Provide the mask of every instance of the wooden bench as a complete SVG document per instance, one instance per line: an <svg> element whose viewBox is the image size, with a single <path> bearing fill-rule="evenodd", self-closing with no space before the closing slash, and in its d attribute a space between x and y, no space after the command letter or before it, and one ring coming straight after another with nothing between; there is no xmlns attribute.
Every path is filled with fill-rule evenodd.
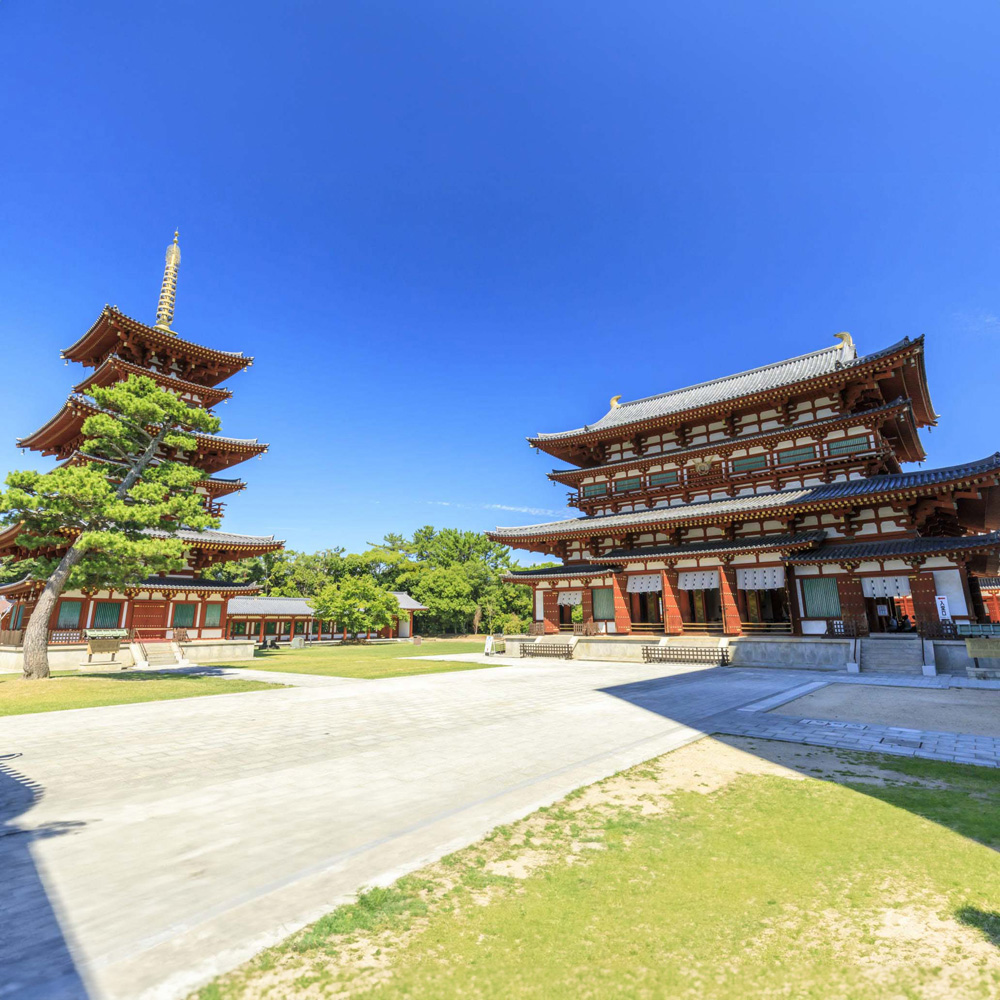
<svg viewBox="0 0 1000 1000"><path fill-rule="evenodd" d="M674 644L660 645L644 644L642 647L643 661L647 663L671 662L680 663L702 663L721 666L729 664L730 660L728 647L715 647L693 646L678 643Z"/></svg>
<svg viewBox="0 0 1000 1000"><path fill-rule="evenodd" d="M566 643L544 643L535 642L521 644L521 657L545 657L571 659L573 649Z"/></svg>

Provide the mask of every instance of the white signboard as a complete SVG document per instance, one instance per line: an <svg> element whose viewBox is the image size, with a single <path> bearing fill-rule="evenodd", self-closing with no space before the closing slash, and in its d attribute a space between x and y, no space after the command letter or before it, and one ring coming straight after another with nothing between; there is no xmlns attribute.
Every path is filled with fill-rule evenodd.
<svg viewBox="0 0 1000 1000"><path fill-rule="evenodd" d="M952 617L950 612L949 601L948 597L944 595L936 595L935 600L938 616L940 621L951 621Z"/></svg>

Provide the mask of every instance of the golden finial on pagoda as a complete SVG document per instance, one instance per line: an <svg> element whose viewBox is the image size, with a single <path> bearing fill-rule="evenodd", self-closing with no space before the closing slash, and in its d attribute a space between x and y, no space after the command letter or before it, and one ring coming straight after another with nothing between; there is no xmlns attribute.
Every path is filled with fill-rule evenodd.
<svg viewBox="0 0 1000 1000"><path fill-rule="evenodd" d="M611 409L617 408L621 405L620 402L621 396L620 394L611 398L609 404Z"/></svg>
<svg viewBox="0 0 1000 1000"><path fill-rule="evenodd" d="M170 332L174 332L170 328L174 314L176 295L177 280L181 256L178 243L179 231L175 230L173 242L167 248L165 258L165 267L158 304L155 328Z"/></svg>

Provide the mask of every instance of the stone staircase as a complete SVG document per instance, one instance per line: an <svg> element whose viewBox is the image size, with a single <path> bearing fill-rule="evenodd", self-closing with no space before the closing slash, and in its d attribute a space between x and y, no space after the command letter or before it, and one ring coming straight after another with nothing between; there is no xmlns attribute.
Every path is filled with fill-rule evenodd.
<svg viewBox="0 0 1000 1000"><path fill-rule="evenodd" d="M152 642L143 644L142 648L145 652L146 664L150 667L167 667L178 666L180 662L176 646L170 642Z"/></svg>
<svg viewBox="0 0 1000 1000"><path fill-rule="evenodd" d="M870 637L861 640L861 673L883 673L915 675L922 674L922 644L919 636Z"/></svg>

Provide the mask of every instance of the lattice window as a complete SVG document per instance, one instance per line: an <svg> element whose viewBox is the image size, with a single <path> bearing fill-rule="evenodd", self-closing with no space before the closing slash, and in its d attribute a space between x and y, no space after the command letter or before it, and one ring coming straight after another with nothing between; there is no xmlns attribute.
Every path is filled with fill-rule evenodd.
<svg viewBox="0 0 1000 1000"><path fill-rule="evenodd" d="M56 627L58 629L79 629L82 605L82 601L65 600L60 603Z"/></svg>
<svg viewBox="0 0 1000 1000"><path fill-rule="evenodd" d="M196 609L197 605L190 603L179 603L174 605L172 624L174 628L188 628L194 626Z"/></svg>
<svg viewBox="0 0 1000 1000"><path fill-rule="evenodd" d="M582 495L585 497L592 497L605 495L607 491L607 483L585 484L582 489Z"/></svg>
<svg viewBox="0 0 1000 1000"><path fill-rule="evenodd" d="M678 481L678 471L671 471L655 473L650 475L649 482L651 486L656 486L676 484Z"/></svg>
<svg viewBox="0 0 1000 1000"><path fill-rule="evenodd" d="M869 449L870 445L869 437L866 435L856 435L847 438L831 441L826 444L827 450L830 455L841 455L864 451Z"/></svg>
<svg viewBox="0 0 1000 1000"><path fill-rule="evenodd" d="M614 608L614 601L613 588L592 588L593 611L594 619L600 621L611 621L615 619Z"/></svg>
<svg viewBox="0 0 1000 1000"><path fill-rule="evenodd" d="M751 471L767 467L768 463L767 456L763 454L734 459L732 462L733 471L740 472Z"/></svg>
<svg viewBox="0 0 1000 1000"><path fill-rule="evenodd" d="M837 581L831 578L813 577L801 579L803 600L805 607L805 616L811 618L839 618L841 613Z"/></svg>
<svg viewBox="0 0 1000 1000"><path fill-rule="evenodd" d="M637 490L641 487L641 477L636 476L623 479L615 480L614 485L615 492L619 493Z"/></svg>
<svg viewBox="0 0 1000 1000"><path fill-rule="evenodd" d="M817 459L817 451L815 445L808 445L776 452L776 461L778 465L787 465Z"/></svg>

